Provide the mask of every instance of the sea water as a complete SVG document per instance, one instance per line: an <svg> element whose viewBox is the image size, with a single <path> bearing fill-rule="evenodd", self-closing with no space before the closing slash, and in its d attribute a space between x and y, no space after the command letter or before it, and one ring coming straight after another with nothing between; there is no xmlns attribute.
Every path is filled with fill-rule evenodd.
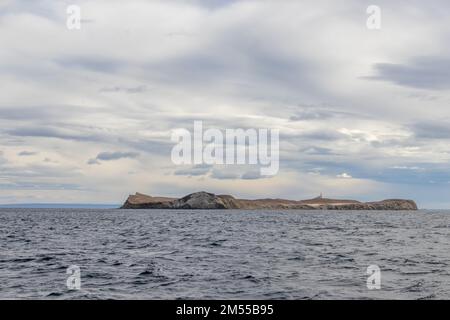
<svg viewBox="0 0 450 320"><path fill-rule="evenodd" d="M450 299L450 211L391 212L387 211L267 211L201 210L35 209L0 209L0 298L7 299L234 299ZM367 267L377 265L380 271L380 288L369 290ZM70 287L68 279L75 265L79 271L80 288Z"/></svg>

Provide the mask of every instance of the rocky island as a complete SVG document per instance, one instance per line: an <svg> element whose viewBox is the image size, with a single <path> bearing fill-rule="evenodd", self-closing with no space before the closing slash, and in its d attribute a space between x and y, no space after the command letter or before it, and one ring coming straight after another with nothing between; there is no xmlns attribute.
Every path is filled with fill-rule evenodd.
<svg viewBox="0 0 450 320"><path fill-rule="evenodd" d="M131 194L120 209L231 209L254 210L278 210L285 209L308 210L418 210L417 205L413 200L391 199L374 202L361 202L354 200L341 200L324 198L320 196L316 198L307 200L265 199L250 200L246 199L238 199L230 195L216 195L212 193L204 192L196 192L180 198L160 197L154 197L139 193L132 195Z"/></svg>

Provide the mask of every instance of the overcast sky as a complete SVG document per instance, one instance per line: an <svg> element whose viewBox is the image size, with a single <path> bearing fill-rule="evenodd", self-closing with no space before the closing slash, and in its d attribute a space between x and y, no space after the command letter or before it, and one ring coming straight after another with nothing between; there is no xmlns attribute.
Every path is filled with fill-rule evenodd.
<svg viewBox="0 0 450 320"><path fill-rule="evenodd" d="M119 203L136 191L156 195L178 196L201 190L252 198L269 196L299 199L317 196L322 191L326 197L350 197L362 200L378 200L391 197L416 199L421 207L450 209L450 22L450 4L447 0L415 1L218 1L109 1L0 0L0 203L49 202ZM260 177L252 166L176 166L170 161L172 129L192 127L194 120L203 120L204 126L214 128L271 128L280 130L280 171L275 177ZM82 17L81 30L68 30L66 26L68 4L80 5ZM371 3L381 7L381 30L370 30L366 28L367 8Z"/></svg>

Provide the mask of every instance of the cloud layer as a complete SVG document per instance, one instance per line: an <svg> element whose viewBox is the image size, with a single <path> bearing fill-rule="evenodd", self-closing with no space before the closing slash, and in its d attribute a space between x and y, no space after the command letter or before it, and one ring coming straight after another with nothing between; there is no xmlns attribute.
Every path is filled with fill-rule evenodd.
<svg viewBox="0 0 450 320"><path fill-rule="evenodd" d="M3 89L0 97L0 202L120 202L129 193L137 191L178 196L202 189L248 197L277 197L304 198L319 195L342 197L353 196L363 200L397 197L415 198L422 207L450 207L446 194L450 185L449 157L450 87L449 5L447 1L378 1L381 11L381 30L367 30L366 25L368 1L347 0L345 4L328 1L139 1L19 1L0 2L0 84ZM178 128L192 129L193 120L201 120L209 128L272 128L280 130L280 173L273 178L261 177L253 167L174 166L170 160L171 130ZM82 30L67 30L66 25L66 6L78 4L82 11Z"/></svg>

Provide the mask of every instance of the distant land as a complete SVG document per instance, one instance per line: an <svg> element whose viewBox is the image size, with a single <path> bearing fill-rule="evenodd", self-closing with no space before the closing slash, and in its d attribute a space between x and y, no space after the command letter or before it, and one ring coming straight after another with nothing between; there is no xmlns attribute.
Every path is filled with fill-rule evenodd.
<svg viewBox="0 0 450 320"><path fill-rule="evenodd" d="M285 209L308 210L418 210L416 203L412 200L396 199L390 199L372 202L360 202L356 200L333 199L323 198L322 195L316 198L303 200L269 199L271 198L253 200L243 199L238 199L230 195L216 195L212 193L202 191L190 194L181 198L159 197L154 197L140 193L130 195L121 208L124 209L232 209L255 210L274 210Z"/></svg>
<svg viewBox="0 0 450 320"><path fill-rule="evenodd" d="M117 208L121 205L113 204L80 204L50 203L26 203L22 204L6 204L0 205L0 208L36 208L49 209L58 208L79 209L106 209Z"/></svg>

